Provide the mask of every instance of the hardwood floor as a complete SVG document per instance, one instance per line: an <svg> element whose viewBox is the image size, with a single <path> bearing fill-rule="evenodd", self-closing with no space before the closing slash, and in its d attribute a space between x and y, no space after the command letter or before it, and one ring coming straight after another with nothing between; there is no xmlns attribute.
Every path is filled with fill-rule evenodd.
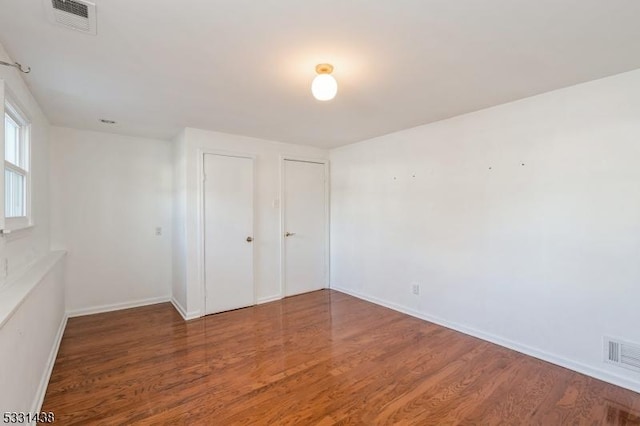
<svg viewBox="0 0 640 426"><path fill-rule="evenodd" d="M69 319L42 410L53 411L59 424L309 424L491 425L498 424L521 425L599 424L640 425L640 395L486 342L334 291L324 290L263 305L184 322L169 303L103 314Z"/></svg>

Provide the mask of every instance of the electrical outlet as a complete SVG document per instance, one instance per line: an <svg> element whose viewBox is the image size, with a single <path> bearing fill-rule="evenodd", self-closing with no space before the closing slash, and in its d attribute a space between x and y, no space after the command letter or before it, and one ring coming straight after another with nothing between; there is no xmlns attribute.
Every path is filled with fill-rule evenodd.
<svg viewBox="0 0 640 426"><path fill-rule="evenodd" d="M156 227L155 230L155 235L157 236L161 236L162 234L162 228L160 227Z"/></svg>
<svg viewBox="0 0 640 426"><path fill-rule="evenodd" d="M417 295L421 294L420 293L420 284L416 283L413 283L411 287L412 294Z"/></svg>

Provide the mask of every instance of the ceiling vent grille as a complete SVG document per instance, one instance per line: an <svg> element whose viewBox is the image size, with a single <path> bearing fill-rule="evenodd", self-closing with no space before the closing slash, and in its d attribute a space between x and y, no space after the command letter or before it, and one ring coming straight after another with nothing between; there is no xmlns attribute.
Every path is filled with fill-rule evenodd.
<svg viewBox="0 0 640 426"><path fill-rule="evenodd" d="M605 362L613 364L636 371L640 372L640 345L636 345L607 337L605 337Z"/></svg>
<svg viewBox="0 0 640 426"><path fill-rule="evenodd" d="M72 14L83 18L88 19L88 5L71 0L52 0L52 2L54 9Z"/></svg>
<svg viewBox="0 0 640 426"><path fill-rule="evenodd" d="M47 9L49 13L51 21L57 24L61 25L83 32L96 35L96 7L94 3L83 0L45 0L48 5Z"/></svg>

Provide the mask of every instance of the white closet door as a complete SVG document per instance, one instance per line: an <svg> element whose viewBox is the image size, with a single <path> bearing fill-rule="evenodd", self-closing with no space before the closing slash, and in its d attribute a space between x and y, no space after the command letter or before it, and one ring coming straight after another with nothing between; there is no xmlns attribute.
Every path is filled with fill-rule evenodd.
<svg viewBox="0 0 640 426"><path fill-rule="evenodd" d="M205 293L206 314L210 314L253 305L255 301L253 275L253 159L249 158L206 154L204 158L204 207Z"/></svg>
<svg viewBox="0 0 640 426"><path fill-rule="evenodd" d="M326 287L326 261L327 217L325 185L325 164L304 161L284 160L284 229L285 233L284 262L284 278L285 294L289 296L321 289Z"/></svg>

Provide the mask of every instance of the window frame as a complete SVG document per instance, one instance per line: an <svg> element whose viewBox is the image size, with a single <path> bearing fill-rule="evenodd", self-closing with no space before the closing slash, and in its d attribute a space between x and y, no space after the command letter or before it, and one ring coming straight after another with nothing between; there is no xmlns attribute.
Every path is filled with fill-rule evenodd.
<svg viewBox="0 0 640 426"><path fill-rule="evenodd" d="M4 96L2 100L2 125L0 139L0 149L3 153L3 157L1 175L1 193L2 217L4 221L2 228L3 233L28 228L33 226L32 215L32 209L31 142L31 118L5 85L4 90ZM16 217L6 217L6 210L5 197L6 187L5 176L6 169L25 177L25 182L24 209L25 215ZM19 156L24 161L20 161L25 168L18 166L6 160L5 143L5 114L19 126Z"/></svg>

